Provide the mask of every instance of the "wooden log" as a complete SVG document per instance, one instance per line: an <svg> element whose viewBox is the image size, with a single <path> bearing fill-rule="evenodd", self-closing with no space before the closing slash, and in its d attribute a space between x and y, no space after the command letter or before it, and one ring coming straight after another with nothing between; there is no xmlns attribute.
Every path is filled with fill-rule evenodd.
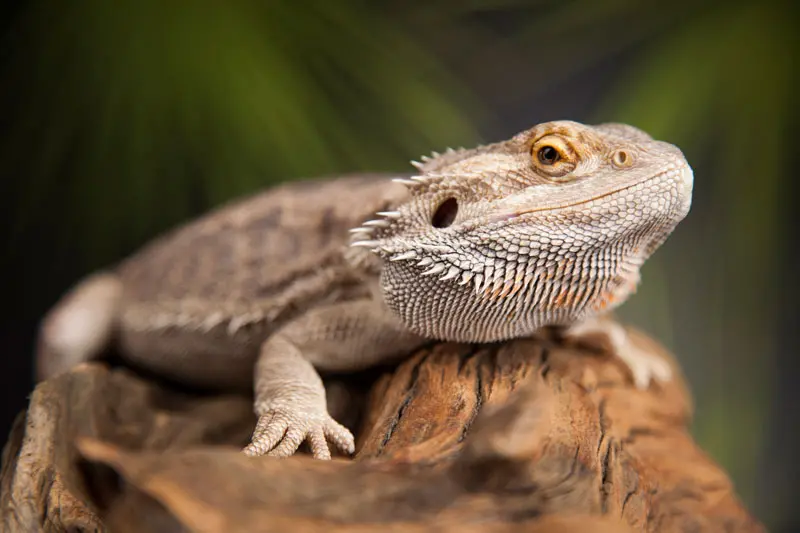
<svg viewBox="0 0 800 533"><path fill-rule="evenodd" d="M123 369L108 369L100 364L85 365L36 387L26 414L19 416L4 450L0 482L0 522L6 531L189 531L196 532L315 531L501 531L582 532L763 531L763 527L742 507L727 476L696 446L687 430L692 405L682 378L636 391L622 362L604 352L599 338L575 345L552 336L487 345L429 344L397 367L378 374L365 399L357 393L367 374L329 387L343 402L331 400L331 410L346 412L357 429L357 456L322 462L301 454L288 459L249 458L240 453L254 424L250 398L243 395L212 395L183 391ZM668 353L646 336L632 332L638 347L672 360Z"/></svg>

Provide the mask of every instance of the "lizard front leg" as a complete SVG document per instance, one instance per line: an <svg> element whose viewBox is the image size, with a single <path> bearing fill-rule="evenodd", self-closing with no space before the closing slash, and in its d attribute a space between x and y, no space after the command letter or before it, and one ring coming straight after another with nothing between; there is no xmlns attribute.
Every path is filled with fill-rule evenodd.
<svg viewBox="0 0 800 533"><path fill-rule="evenodd" d="M350 432L328 414L323 383L316 370L356 370L366 368L379 362L402 356L424 342L423 338L405 331L379 302L370 300L358 300L314 309L279 330L263 343L255 368L255 410L259 418L250 443L243 451L250 456L265 455L284 457L293 454L303 441L307 440L316 459L330 459L329 440L346 453L354 453L354 438Z"/></svg>
<svg viewBox="0 0 800 533"><path fill-rule="evenodd" d="M609 317L594 317L574 324L567 328L565 333L568 337L577 338L585 335L598 334L603 334L607 336L614 354L622 360L631 372L635 386L641 389L646 389L650 384L652 380L667 381L672 378L672 369L668 362L656 355L647 352L640 349L631 342L624 327Z"/></svg>

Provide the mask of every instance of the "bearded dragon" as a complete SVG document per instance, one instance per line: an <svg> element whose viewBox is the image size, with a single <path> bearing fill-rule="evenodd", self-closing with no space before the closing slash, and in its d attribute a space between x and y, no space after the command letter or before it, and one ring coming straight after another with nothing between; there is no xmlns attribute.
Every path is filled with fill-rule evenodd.
<svg viewBox="0 0 800 533"><path fill-rule="evenodd" d="M590 126L570 121L542 123L505 141L469 149L451 150L412 162L417 172L391 180L365 175L284 184L220 208L157 239L115 267L89 276L68 292L42 320L38 344L38 376L43 379L101 355L110 345L133 363L191 384L230 388L254 383L257 424L245 454L290 456L307 440L315 458L330 459L329 442L345 453L354 453L354 436L329 415L320 371L352 371L404 356L430 339L480 344L531 335L545 327L559 327L574 335L603 330L639 387L671 378L668 363L635 349L620 326L597 318L624 302L638 284L641 264L660 246L690 209L694 174L680 150L631 126L613 123Z"/></svg>

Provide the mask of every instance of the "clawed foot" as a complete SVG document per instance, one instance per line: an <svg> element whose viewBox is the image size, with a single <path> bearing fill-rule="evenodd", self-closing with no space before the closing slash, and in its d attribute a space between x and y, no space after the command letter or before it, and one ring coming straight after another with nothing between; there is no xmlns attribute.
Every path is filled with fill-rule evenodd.
<svg viewBox="0 0 800 533"><path fill-rule="evenodd" d="M255 456L267 455L277 457L287 457L293 454L303 441L308 441L314 458L326 460L332 458L328 444L329 440L340 450L348 454L354 453L354 438L350 431L333 419L327 412L317 413L304 412L287 408L270 409L259 418L250 443L243 451L246 455Z"/></svg>
<svg viewBox="0 0 800 533"><path fill-rule="evenodd" d="M648 352L641 350L626 339L626 342L620 346L616 347L617 356L625 363L630 370L633 376L633 381L637 388L646 389L650 384L652 380L664 382L670 380L672 376L672 368L664 359Z"/></svg>
<svg viewBox="0 0 800 533"><path fill-rule="evenodd" d="M578 336L594 333L601 333L607 335L615 355L621 359L631 371L635 386L640 389L648 388L652 380L667 381L672 378L672 369L668 362L662 358L649 352L640 349L630 341L627 331L619 324L611 320L597 319L590 319L584 322L575 324L566 331L569 336Z"/></svg>

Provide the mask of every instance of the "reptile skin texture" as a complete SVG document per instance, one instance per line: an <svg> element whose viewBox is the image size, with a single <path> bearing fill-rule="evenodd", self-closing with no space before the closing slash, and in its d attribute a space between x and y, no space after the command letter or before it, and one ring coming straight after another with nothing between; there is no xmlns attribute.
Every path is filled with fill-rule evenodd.
<svg viewBox="0 0 800 533"><path fill-rule="evenodd" d="M62 297L41 323L37 352L37 373L42 380L104 354L109 346L133 364L190 384L219 388L254 387L257 421L246 455L291 456L305 440L316 458L331 458L331 444L347 454L355 451L352 433L329 416L320 371L353 371L402 357L430 339L466 342L489 342L531 335L542 327L561 326L569 336L603 332L639 387L671 378L669 365L629 344L623 327L602 316L625 301L638 285L640 267L689 212L694 174L680 150L631 126L620 124L585 125L568 120L540 124L505 141L469 149L451 150L412 162L417 173L392 180L377 175L358 175L282 185L221 207L160 237L117 266L87 277Z"/></svg>

